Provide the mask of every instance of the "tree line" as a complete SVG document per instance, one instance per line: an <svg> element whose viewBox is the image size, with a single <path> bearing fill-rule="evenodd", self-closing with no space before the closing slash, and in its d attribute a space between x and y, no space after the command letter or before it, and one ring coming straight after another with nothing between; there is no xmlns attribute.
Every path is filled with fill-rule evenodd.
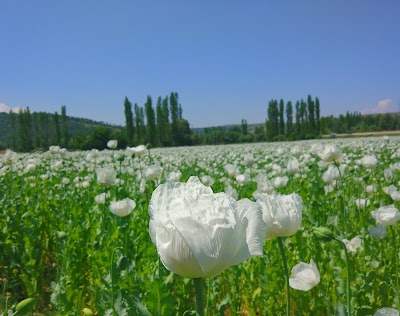
<svg viewBox="0 0 400 316"><path fill-rule="evenodd" d="M57 111L53 115L45 112L37 112L31 113L29 107L25 109L22 109L17 113L10 111L9 115L10 135L11 135L9 147L15 151L26 152L39 149L46 150L52 145L58 145L64 147L68 147L69 143L69 135L67 122L66 107L62 105L61 110L61 118Z"/></svg>
<svg viewBox="0 0 400 316"><path fill-rule="evenodd" d="M29 107L16 113L10 112L8 121L9 129L1 128L3 135L7 132L6 143L8 147L16 151L25 152L36 150L47 150L50 145L57 145L74 150L102 149L106 148L107 141L111 139L118 139L119 148L141 144L148 144L152 147L225 144L271 141L297 140L318 138L323 134L364 132L396 130L400 129L400 115L393 113L362 115L358 112L352 113L348 112L344 115L320 117L320 103L318 97L313 98L309 94L306 100L301 99L295 102L273 99L268 102L266 124L257 124L249 126L246 119L242 119L240 124L229 126L198 129L191 129L187 120L183 118L183 111L177 92L171 92L169 96L158 97L154 107L152 97L148 96L143 106L131 103L126 96L124 102L125 126L121 127L79 118L68 118L66 114L66 106L61 106L61 115L56 112L52 114L41 112L30 113ZM5 142L1 139L0 147Z"/></svg>
<svg viewBox="0 0 400 316"><path fill-rule="evenodd" d="M132 108L132 104L126 96L124 103L124 109L126 125L126 138L127 144L131 146L137 144L149 144L153 147L177 146L192 145L192 132L190 128L189 123L182 115L183 112L181 104L179 102L179 97L177 92L171 92L170 96L163 97L158 97L155 108L153 106L152 98L148 96L144 106L139 106L136 102Z"/></svg>
<svg viewBox="0 0 400 316"><path fill-rule="evenodd" d="M399 113L391 113L375 114L363 115L359 112L351 113L347 111L345 115L340 115L337 117L332 116L322 117L321 120L321 131L323 134L338 133L345 133L349 134L359 132L389 131L396 130L400 130L400 117Z"/></svg>

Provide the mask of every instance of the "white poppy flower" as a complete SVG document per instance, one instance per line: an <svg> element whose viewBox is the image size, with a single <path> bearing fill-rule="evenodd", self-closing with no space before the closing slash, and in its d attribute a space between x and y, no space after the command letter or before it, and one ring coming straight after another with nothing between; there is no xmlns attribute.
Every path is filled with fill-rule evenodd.
<svg viewBox="0 0 400 316"><path fill-rule="evenodd" d="M206 186L210 187L211 186L213 185L215 181L214 180L211 176L207 175L200 177L202 183Z"/></svg>
<svg viewBox="0 0 400 316"><path fill-rule="evenodd" d="M146 146L144 145L140 145L136 147L127 147L127 150L130 152L134 153L135 155L140 157L141 156L145 154L146 150Z"/></svg>
<svg viewBox="0 0 400 316"><path fill-rule="evenodd" d="M387 230L385 226L381 225L380 225L376 227L372 227L368 228L368 231L371 236L376 239L381 239L385 238L387 234Z"/></svg>
<svg viewBox="0 0 400 316"><path fill-rule="evenodd" d="M361 242L362 242L360 237L357 236L350 240L344 239L342 241L345 245L348 251L352 253L356 253L357 249L361 246Z"/></svg>
<svg viewBox="0 0 400 316"><path fill-rule="evenodd" d="M170 172L167 176L167 180L171 182L180 182L181 176L182 178L182 173L179 171L174 171Z"/></svg>
<svg viewBox="0 0 400 316"><path fill-rule="evenodd" d="M113 185L116 180L116 174L114 169L110 168L98 168L96 171L97 178L97 182L101 185L105 186L109 186Z"/></svg>
<svg viewBox="0 0 400 316"><path fill-rule="evenodd" d="M310 264L305 263L301 262L292 268L291 272L291 276L289 280L289 285L294 289L305 291L308 291L317 285L320 281L320 274L317 267L311 258Z"/></svg>
<svg viewBox="0 0 400 316"><path fill-rule="evenodd" d="M262 194L258 196L257 201L261 206L263 214L263 220L267 226L267 232L265 238L268 240L278 237L285 237L293 235L300 227L302 220L302 201L301 197L294 193L287 195L272 195Z"/></svg>
<svg viewBox="0 0 400 316"><path fill-rule="evenodd" d="M145 171L145 175L146 179L151 180L156 180L160 178L162 174L163 170L163 169L158 163L156 164L150 165Z"/></svg>
<svg viewBox="0 0 400 316"><path fill-rule="evenodd" d="M111 149L116 149L118 145L118 141L116 140L109 140L107 143L107 147Z"/></svg>
<svg viewBox="0 0 400 316"><path fill-rule="evenodd" d="M374 155L367 155L360 159L359 163L365 167L366 168L371 169L375 167L378 163L378 160L376 156Z"/></svg>
<svg viewBox="0 0 400 316"><path fill-rule="evenodd" d="M391 195L392 193L397 191L397 187L391 184L391 185L387 187L383 187L382 189L387 195Z"/></svg>
<svg viewBox="0 0 400 316"><path fill-rule="evenodd" d="M136 207L136 202L129 198L125 198L125 199L118 201L112 201L109 208L112 213L120 217L124 217L130 214L135 207Z"/></svg>
<svg viewBox="0 0 400 316"><path fill-rule="evenodd" d="M355 203L358 208L364 208L370 205L370 199L366 198L367 199L356 199Z"/></svg>
<svg viewBox="0 0 400 316"><path fill-rule="evenodd" d="M236 202L233 198L223 193L213 194L212 188L204 186L197 177L191 177L187 183L176 183L168 182L157 187L152 196L148 209L150 217L149 232L152 240L155 245L163 263L167 269L182 276L191 278L210 277L217 275L226 269L243 261L253 256L259 256L263 254L263 246L266 227L262 219L262 213L258 204L247 199Z"/></svg>
<svg viewBox="0 0 400 316"><path fill-rule="evenodd" d="M376 221L376 222L385 226L393 225L397 223L400 219L400 213L397 208L395 208L393 204L388 206L383 206L378 209L379 210L371 211L371 215Z"/></svg>
<svg viewBox="0 0 400 316"><path fill-rule="evenodd" d="M101 194L95 196L95 200L96 204L104 204L106 199L106 195L105 193L101 193Z"/></svg>
<svg viewBox="0 0 400 316"><path fill-rule="evenodd" d="M372 316L399 316L399 311L395 309L386 307L384 307L375 312L376 313Z"/></svg>
<svg viewBox="0 0 400 316"><path fill-rule="evenodd" d="M237 181L239 185L243 185L247 183L249 180L247 175L245 174L240 174L236 176L236 181Z"/></svg>
<svg viewBox="0 0 400 316"><path fill-rule="evenodd" d="M272 185L276 188L280 188L285 187L289 179L287 176L282 176L284 177L276 177L271 180Z"/></svg>
<svg viewBox="0 0 400 316"><path fill-rule="evenodd" d="M343 155L341 149L336 146L332 144L328 144L330 145L326 145L322 151L318 153L319 157L326 162L334 162L339 163L343 161Z"/></svg>

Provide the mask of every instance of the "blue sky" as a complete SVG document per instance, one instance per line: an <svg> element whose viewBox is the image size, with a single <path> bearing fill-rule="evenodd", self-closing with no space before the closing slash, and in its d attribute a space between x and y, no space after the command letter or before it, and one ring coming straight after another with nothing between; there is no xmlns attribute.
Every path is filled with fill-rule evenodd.
<svg viewBox="0 0 400 316"><path fill-rule="evenodd" d="M106 1L100 0L38 1L0 1L1 26L0 31L0 109L30 106L31 111L60 111L61 105L66 105L68 115L84 117L116 124L124 124L123 102L126 95L132 103L143 105L148 94L153 97L153 101L174 91L178 92L183 109L183 116L188 119L192 127L201 127L239 123L243 117L250 123L264 122L267 115L267 107L269 99L300 100L309 94L320 99L322 115L336 115L351 111L374 112L397 111L400 94L400 1L396 0L268 1L201 0L140 1L132 0Z"/></svg>

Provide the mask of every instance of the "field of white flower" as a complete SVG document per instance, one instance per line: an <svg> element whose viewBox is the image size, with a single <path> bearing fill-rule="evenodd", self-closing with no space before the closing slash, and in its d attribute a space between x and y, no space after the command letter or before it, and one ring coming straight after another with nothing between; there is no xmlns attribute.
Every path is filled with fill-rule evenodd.
<svg viewBox="0 0 400 316"><path fill-rule="evenodd" d="M113 149L102 151L71 152L55 147L44 153L20 154L8 152L0 157L0 314L21 315L32 313L38 315L197 315L242 315L400 315L400 238L399 234L400 172L400 136L373 138L153 149L149 151L143 146L123 150ZM116 148L113 141L109 147Z"/></svg>

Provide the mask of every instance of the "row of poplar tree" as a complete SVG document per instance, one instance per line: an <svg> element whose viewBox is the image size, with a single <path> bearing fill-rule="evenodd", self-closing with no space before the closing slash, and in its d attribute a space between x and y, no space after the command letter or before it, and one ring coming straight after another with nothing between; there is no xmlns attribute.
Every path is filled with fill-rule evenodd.
<svg viewBox="0 0 400 316"><path fill-rule="evenodd" d="M31 113L29 107L16 113L10 111L9 118L11 133L11 149L22 152L28 152L37 149L47 150L50 145L59 145L63 147L68 147L69 137L66 110L66 106L61 106L61 118L57 111L53 115L45 112L35 112Z"/></svg>
<svg viewBox="0 0 400 316"><path fill-rule="evenodd" d="M309 94L306 101L300 100L295 102L295 117L293 117L294 113L292 101L289 101L285 104L284 100L276 101L278 100L271 100L268 105L268 117L266 121L266 141L292 140L305 139L310 139L318 137L320 134L320 103L318 98L313 99Z"/></svg>
<svg viewBox="0 0 400 316"><path fill-rule="evenodd" d="M153 147L180 146L192 144L191 131L188 121L182 117L182 108L178 100L178 93L172 92L169 97L158 97L155 108L154 109L152 99L149 95L143 107L139 106L135 103L133 107L131 103L126 96L124 103L124 108L126 123L126 138L128 145L141 144L149 144Z"/></svg>

